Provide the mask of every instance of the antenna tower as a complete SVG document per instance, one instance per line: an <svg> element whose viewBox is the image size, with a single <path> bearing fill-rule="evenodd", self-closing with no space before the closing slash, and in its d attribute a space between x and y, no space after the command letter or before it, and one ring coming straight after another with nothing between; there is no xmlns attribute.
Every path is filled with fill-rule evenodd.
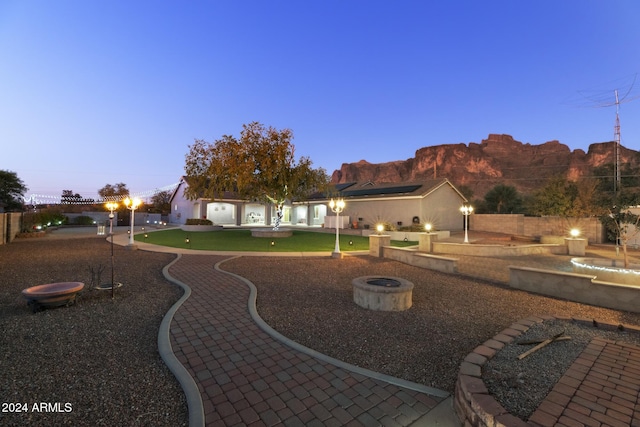
<svg viewBox="0 0 640 427"><path fill-rule="evenodd" d="M619 114L620 110L620 104L630 102L640 97L640 94L632 94L632 90L635 84L637 73L629 77L617 81L613 83L617 83L623 80L631 80L631 83L623 86L623 91L624 95L620 97L618 88L613 89L595 90L584 90L579 92L583 97L590 101L591 104L596 107L608 107L616 105L616 116L614 128L614 178L613 189L616 194L621 186L621 172L620 163L621 141L621 130ZM613 92L613 98L611 98L611 92Z"/></svg>

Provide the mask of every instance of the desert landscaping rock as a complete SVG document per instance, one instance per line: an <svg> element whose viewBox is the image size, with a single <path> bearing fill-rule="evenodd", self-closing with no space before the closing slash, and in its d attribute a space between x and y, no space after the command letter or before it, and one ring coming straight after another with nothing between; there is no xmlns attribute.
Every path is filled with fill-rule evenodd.
<svg viewBox="0 0 640 427"><path fill-rule="evenodd" d="M115 292L115 299L111 300L111 293L92 289L90 268L110 265L110 246L102 237L67 240L41 239L18 240L0 247L0 346L2 353L0 360L0 394L2 402L27 404L27 412L0 413L0 426L138 426L186 426L188 422L184 394L175 378L161 361L157 347L158 328L165 313L180 296L182 291L162 278L161 269L173 259L172 255L127 250L115 247L115 279L125 284ZM21 294L22 289L35 285L66 281L78 281L87 284L72 306L46 309L33 314ZM110 268L104 268L101 281L110 281ZM54 413L33 411L43 403Z"/></svg>

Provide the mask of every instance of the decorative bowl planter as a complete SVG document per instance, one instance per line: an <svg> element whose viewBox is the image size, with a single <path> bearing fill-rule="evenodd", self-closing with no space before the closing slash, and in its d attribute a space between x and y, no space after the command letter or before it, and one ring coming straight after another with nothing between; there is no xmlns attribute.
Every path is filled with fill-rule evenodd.
<svg viewBox="0 0 640 427"><path fill-rule="evenodd" d="M84 288L84 283L80 282L58 282L56 283L44 284L24 289L22 292L23 297L27 300L27 304L31 307L33 312L37 312L41 307L67 306L75 303L76 294Z"/></svg>

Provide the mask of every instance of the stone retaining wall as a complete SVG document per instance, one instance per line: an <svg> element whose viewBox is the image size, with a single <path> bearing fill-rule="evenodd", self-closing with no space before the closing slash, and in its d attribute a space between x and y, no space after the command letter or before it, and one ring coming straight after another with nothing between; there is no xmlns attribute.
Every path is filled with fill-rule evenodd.
<svg viewBox="0 0 640 427"><path fill-rule="evenodd" d="M448 273L457 273L457 259L439 256L418 252L414 249L387 246L383 246L381 252L381 257L390 259L410 265Z"/></svg>
<svg viewBox="0 0 640 427"><path fill-rule="evenodd" d="M509 287L568 300L597 306L632 312L640 312L640 287L596 280L597 276L524 267L510 266L510 272Z"/></svg>
<svg viewBox="0 0 640 427"><path fill-rule="evenodd" d="M471 244L441 242L435 241L431 244L433 252L444 254L493 257L512 256L523 256L537 254L567 254L567 245L550 244L518 245L511 246L503 245L494 245Z"/></svg>

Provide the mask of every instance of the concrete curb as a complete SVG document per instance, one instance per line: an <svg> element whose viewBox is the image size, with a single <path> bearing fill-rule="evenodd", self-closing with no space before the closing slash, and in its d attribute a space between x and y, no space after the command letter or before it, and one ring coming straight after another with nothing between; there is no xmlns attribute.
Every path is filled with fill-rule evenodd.
<svg viewBox="0 0 640 427"><path fill-rule="evenodd" d="M200 392L195 381L173 352L170 339L170 326L173 319L174 315L183 303L190 297L191 291L190 287L172 277L169 273L169 268L181 258L181 254L177 254L177 256L173 261L163 268L162 273L167 280L179 286L184 290L184 294L169 310L164 316L159 329L158 336L158 348L161 358L176 378L181 386L185 394L188 408L189 427L204 427L205 423L204 409Z"/></svg>

